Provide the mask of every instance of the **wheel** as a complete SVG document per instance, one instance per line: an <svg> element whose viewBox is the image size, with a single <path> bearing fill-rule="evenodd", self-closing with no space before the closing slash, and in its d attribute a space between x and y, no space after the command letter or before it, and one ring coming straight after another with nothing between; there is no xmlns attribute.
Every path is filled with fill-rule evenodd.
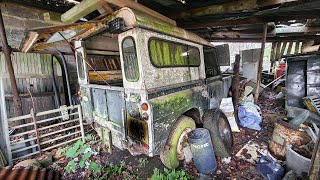
<svg viewBox="0 0 320 180"><path fill-rule="evenodd" d="M224 113L220 110L218 109L214 109L216 110L209 110L206 114L203 119L203 123L204 127L205 128L209 130L212 142L215 152L216 155L220 157L230 157L233 145L233 137L230 125L227 118Z"/></svg>
<svg viewBox="0 0 320 180"><path fill-rule="evenodd" d="M196 128L195 121L191 118L184 115L180 116L172 127L164 147L160 154L160 158L162 162L166 167L170 169L174 169L178 167L179 165L179 160L183 160L184 158L183 149L185 146L187 142L188 136L187 136L190 131Z"/></svg>

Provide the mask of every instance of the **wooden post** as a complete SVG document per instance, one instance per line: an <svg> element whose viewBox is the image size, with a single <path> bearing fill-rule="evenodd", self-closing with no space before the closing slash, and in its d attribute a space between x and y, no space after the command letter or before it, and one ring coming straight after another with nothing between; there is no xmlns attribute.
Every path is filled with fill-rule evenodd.
<svg viewBox="0 0 320 180"><path fill-rule="evenodd" d="M318 133L318 139L315 147L314 148L313 156L312 157L311 162L311 166L309 174L309 179L311 180L320 179L320 133Z"/></svg>
<svg viewBox="0 0 320 180"><path fill-rule="evenodd" d="M271 65L270 66L269 73L272 72L273 72L273 68L275 63L276 51L278 43L279 42L274 42L273 41L271 50L270 59Z"/></svg>
<svg viewBox="0 0 320 180"><path fill-rule="evenodd" d="M263 34L262 38L261 47L259 63L258 67L257 82L256 90L254 99L256 104L258 101L260 88L261 80L261 75L263 62L265 46L266 41L267 29L267 24L266 22L263 26Z"/></svg>
<svg viewBox="0 0 320 180"><path fill-rule="evenodd" d="M286 53L287 55L291 54L292 50L293 42L289 42L288 48Z"/></svg>
<svg viewBox="0 0 320 180"><path fill-rule="evenodd" d="M234 108L235 116L236 121L238 122L238 108L239 96L239 92L240 74L240 56L238 53L235 58L235 61L233 69L234 75L232 81L232 100Z"/></svg>

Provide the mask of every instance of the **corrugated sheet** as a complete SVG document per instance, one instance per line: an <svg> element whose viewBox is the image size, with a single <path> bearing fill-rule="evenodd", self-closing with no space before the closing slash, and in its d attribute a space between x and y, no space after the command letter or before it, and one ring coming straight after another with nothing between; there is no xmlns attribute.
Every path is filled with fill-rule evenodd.
<svg viewBox="0 0 320 180"><path fill-rule="evenodd" d="M12 168L7 167L5 168L1 168L0 171L0 179L3 180L59 180L60 178L60 174L51 170L41 169L34 169L30 167L24 168L10 169Z"/></svg>

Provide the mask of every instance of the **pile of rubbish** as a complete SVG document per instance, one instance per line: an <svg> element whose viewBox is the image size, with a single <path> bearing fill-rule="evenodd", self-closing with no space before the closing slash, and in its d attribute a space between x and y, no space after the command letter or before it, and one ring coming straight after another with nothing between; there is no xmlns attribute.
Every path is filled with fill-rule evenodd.
<svg viewBox="0 0 320 180"><path fill-rule="evenodd" d="M309 171L314 148L317 141L319 130L311 115L318 112L315 106L317 104L311 102L309 98L305 98L305 103L308 109L290 109L295 113L289 112L285 117L284 110L279 103L279 99L275 93L264 90L258 104L254 104L253 96L254 88L250 86L246 86L243 91L239 100L238 112L233 112L233 116L227 116L234 133L235 143L234 151L231 158L230 163L227 167L224 160L218 158L218 169L214 178L239 177L253 178L259 174L266 179L295 179L304 178L308 176ZM228 107L233 106L232 103L227 106L223 103L230 100L222 100L222 110L227 114L231 114ZM244 169L249 172L237 172L236 169ZM238 121L232 119L237 115ZM243 166L246 168L241 168Z"/></svg>

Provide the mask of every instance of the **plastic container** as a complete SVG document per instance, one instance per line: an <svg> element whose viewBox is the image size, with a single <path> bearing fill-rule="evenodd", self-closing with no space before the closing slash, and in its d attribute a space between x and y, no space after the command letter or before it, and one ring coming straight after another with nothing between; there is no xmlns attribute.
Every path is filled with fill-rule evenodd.
<svg viewBox="0 0 320 180"><path fill-rule="evenodd" d="M256 168L258 172L260 172L263 177L268 180L277 180L282 179L282 178L284 175L284 168L278 163L274 161L271 157L267 156L262 156L259 160L259 161Z"/></svg>
<svg viewBox="0 0 320 180"><path fill-rule="evenodd" d="M284 71L286 71L286 64L280 64L276 71L276 74L275 79L281 76ZM280 78L283 79L284 79L284 77Z"/></svg>
<svg viewBox="0 0 320 180"><path fill-rule="evenodd" d="M193 157L194 163L196 167L199 172L205 174L209 174L213 173L216 169L217 168L217 164L214 151L212 144L211 138L208 130L203 128L197 128L192 131L188 134L189 136L189 141Z"/></svg>
<svg viewBox="0 0 320 180"><path fill-rule="evenodd" d="M311 166L311 159L305 157L299 154L292 149L290 145L287 146L286 162L286 166L288 169L289 170L293 170L299 178L303 176L303 173L308 173Z"/></svg>

